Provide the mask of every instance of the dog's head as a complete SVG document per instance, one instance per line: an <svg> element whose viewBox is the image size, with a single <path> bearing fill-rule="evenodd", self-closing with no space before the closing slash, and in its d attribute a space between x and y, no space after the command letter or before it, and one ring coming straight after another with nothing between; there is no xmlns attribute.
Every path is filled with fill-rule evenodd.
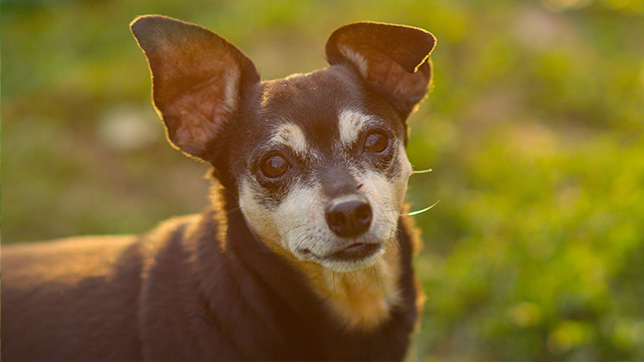
<svg viewBox="0 0 644 362"><path fill-rule="evenodd" d="M210 162L223 186L238 197L239 205L250 228L271 249L296 260L318 263L334 271L345 272L364 268L372 264L383 254L386 244L396 238L398 223L411 167L404 149L407 138L406 119L426 93L431 76L429 57L435 43L434 37L426 31L411 27L365 22L348 24L334 31L326 43L326 53L330 66L304 75L294 75L284 79L261 82L254 64L237 48L221 37L199 26L160 16L147 16L136 19L130 27L147 57L152 74L154 103L166 125L169 138L174 145L188 154Z"/></svg>

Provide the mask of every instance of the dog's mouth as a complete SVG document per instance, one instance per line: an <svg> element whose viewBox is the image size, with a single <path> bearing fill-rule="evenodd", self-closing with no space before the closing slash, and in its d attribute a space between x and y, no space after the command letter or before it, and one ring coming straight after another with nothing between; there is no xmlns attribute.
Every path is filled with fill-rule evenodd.
<svg viewBox="0 0 644 362"><path fill-rule="evenodd" d="M321 262L340 263L338 262L347 263L359 263L368 259L379 253L383 247L383 244L371 243L355 242L340 250L325 256L319 256L312 253L310 249L302 249L301 254L306 257Z"/></svg>
<svg viewBox="0 0 644 362"><path fill-rule="evenodd" d="M364 243L356 242L343 249L332 254L324 258L329 261L354 262L363 260L368 258L374 255L381 249L382 245L378 244L368 243Z"/></svg>

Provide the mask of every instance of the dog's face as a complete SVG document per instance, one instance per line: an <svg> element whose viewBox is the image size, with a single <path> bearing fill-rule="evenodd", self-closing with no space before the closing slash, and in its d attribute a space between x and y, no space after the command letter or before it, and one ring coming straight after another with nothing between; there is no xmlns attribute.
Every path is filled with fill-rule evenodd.
<svg viewBox="0 0 644 362"><path fill-rule="evenodd" d="M272 81L260 82L253 63L236 48L215 34L197 26L158 16L138 18L131 27L146 54L153 74L155 104L166 124L171 141L185 152L211 162L225 187L234 190L247 223L259 239L275 251L301 261L317 263L337 272L352 271L370 266L384 253L385 245L396 238L399 217L411 168L404 149L407 136L406 118L425 94L431 75L428 58L435 41L431 34L415 28L372 23L354 23L336 30L329 39L326 50L330 67L310 73Z"/></svg>
<svg viewBox="0 0 644 362"><path fill-rule="evenodd" d="M359 83L356 75L344 67L338 66L312 73L265 83L262 88L262 109L244 128L253 132L244 136L242 157L235 159L232 169L241 170L236 177L239 187L240 205L248 223L261 239L281 248L299 259L316 262L336 271L350 271L370 265L384 252L384 245L395 237L399 215L411 167L404 150L406 128L398 115L384 107L369 106L375 102ZM251 125L264 122L261 131Z"/></svg>

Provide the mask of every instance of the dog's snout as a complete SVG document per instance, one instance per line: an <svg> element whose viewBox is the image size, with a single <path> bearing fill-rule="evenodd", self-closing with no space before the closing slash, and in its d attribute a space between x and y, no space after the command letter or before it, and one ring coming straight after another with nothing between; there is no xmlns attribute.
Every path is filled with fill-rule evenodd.
<svg viewBox="0 0 644 362"><path fill-rule="evenodd" d="M353 195L349 197L345 197L333 200L327 206L325 213L328 226L336 235L343 237L353 237L361 235L368 230L372 219L372 210L368 201L365 197L358 195Z"/></svg>

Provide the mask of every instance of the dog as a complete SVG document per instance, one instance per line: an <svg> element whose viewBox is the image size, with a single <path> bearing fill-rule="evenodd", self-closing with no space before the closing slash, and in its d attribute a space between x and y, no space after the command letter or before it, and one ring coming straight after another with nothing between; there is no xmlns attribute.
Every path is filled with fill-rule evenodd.
<svg viewBox="0 0 644 362"><path fill-rule="evenodd" d="M171 219L145 235L74 238L36 244L2 247L2 350L4 360L398 360L404 358L417 323L421 294L410 263L420 240L405 210L404 197L412 169L405 152L408 135L407 118L425 96L431 80L430 56L436 41L432 33L413 27L371 22L350 23L332 32L325 46L329 67L272 81L261 81L253 61L224 38L202 27L163 16L152 15L135 18L130 27L150 66L153 88L153 102L166 127L169 140L179 150L212 165L213 184L211 205L201 214Z"/></svg>

